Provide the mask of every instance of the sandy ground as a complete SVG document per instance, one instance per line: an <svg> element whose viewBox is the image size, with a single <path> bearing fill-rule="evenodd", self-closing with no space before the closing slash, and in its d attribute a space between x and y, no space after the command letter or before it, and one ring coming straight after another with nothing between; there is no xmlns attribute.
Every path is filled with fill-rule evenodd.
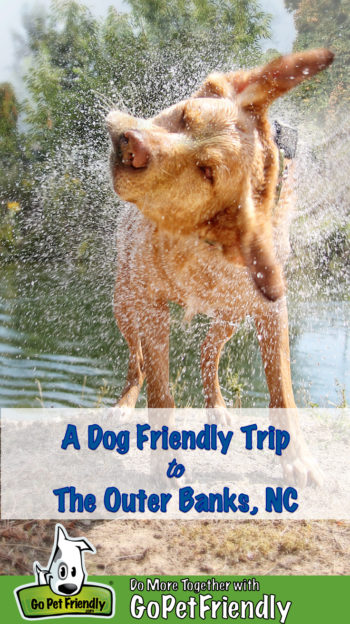
<svg viewBox="0 0 350 624"><path fill-rule="evenodd" d="M89 574L128 575L192 575L197 574L254 575L350 575L350 522L333 521L231 521L119 520L115 521L69 521L64 523L70 535L87 537L97 549L96 555L86 554L86 565ZM1 521L0 526L0 574L33 574L33 561L37 560L45 566L49 558L54 536L54 521Z"/></svg>

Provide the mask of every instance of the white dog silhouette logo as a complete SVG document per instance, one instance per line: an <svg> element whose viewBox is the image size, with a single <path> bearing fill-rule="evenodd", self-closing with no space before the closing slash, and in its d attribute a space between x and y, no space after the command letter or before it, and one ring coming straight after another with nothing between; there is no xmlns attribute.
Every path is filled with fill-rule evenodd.
<svg viewBox="0 0 350 624"><path fill-rule="evenodd" d="M85 568L84 555L86 551L95 554L95 549L86 538L71 538L62 524L57 524L55 528L55 538L50 558L46 567L41 566L37 561L33 564L35 583L24 585L14 590L14 594L21 617L26 620L43 619L54 617L88 616L110 618L114 616L115 606L115 594L113 589L107 585L94 582L87 582L87 573Z"/></svg>
<svg viewBox="0 0 350 624"><path fill-rule="evenodd" d="M83 551L89 551L95 554L95 549L86 538L70 538L62 525L56 524L55 539L50 560L46 569L43 569L37 561L33 566L37 585L49 585L51 589L55 594L62 595L74 595L80 592L82 586L87 577L84 561Z"/></svg>

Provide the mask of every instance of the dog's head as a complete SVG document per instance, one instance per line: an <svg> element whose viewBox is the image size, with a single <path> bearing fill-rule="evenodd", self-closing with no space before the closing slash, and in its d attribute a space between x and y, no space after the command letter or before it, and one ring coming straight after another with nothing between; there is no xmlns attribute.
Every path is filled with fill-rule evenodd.
<svg viewBox="0 0 350 624"><path fill-rule="evenodd" d="M281 270L275 262L272 239L272 215L278 171L278 155L267 118L268 107L275 99L328 66L332 62L333 54L324 48L279 58L264 66L250 71L210 75L192 97L173 106L149 120L139 119L118 111L112 111L107 118L107 126L112 140L111 169L114 189L121 198L135 204L144 215L154 221L160 229L182 235L197 233L199 237L221 245L224 253L234 262L248 267L257 286L268 299L275 300L284 293Z"/></svg>
<svg viewBox="0 0 350 624"><path fill-rule="evenodd" d="M80 592L82 586L87 576L85 568L83 551L87 550L94 553L96 551L87 540L83 538L82 539L70 538L62 525L57 525L51 561L45 575L46 580L53 592L59 595L74 595Z"/></svg>

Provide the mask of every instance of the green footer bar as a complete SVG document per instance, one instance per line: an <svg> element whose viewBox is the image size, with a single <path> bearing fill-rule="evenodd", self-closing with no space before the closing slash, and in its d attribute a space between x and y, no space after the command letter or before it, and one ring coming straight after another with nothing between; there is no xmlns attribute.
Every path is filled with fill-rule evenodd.
<svg viewBox="0 0 350 624"><path fill-rule="evenodd" d="M12 624L32 620L47 622L63 617L65 623L90 622L99 618L124 624L135 622L231 622L276 622L292 624L325 624L348 621L349 613L348 597L350 588L350 577L321 576L309 577L304 576L262 577L204 576L163 576L159 577L89 576L89 583L84 585L80 593L74 596L63 597L52 593L48 587L40 587L33 584L34 578L27 576L1 576L0 581L1 611L2 621Z"/></svg>

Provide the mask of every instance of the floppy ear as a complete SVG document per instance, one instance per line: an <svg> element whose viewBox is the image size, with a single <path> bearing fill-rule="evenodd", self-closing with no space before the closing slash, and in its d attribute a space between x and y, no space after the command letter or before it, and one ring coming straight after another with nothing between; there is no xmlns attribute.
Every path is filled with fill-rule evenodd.
<svg viewBox="0 0 350 624"><path fill-rule="evenodd" d="M234 206L218 213L208 222L204 224L201 233L201 238L220 242L224 254L227 259L237 265L247 266L257 289L270 301L275 301L285 294L285 287L282 270L275 257L273 235L271 220L263 214L257 214L254 204L249 183L243 191L239 205L239 210Z"/></svg>
<svg viewBox="0 0 350 624"><path fill-rule="evenodd" d="M249 71L241 71L224 74L211 74L196 93L194 97L228 97L236 99L241 107L268 106L277 98L281 96L305 80L310 78L319 72L325 69L333 62L334 54L329 50L321 48L308 51L299 52L278 58L263 66Z"/></svg>
<svg viewBox="0 0 350 624"><path fill-rule="evenodd" d="M57 524L56 527L56 539L58 547L62 550L67 542L68 542L78 548L82 551L86 550L95 553L95 548L91 545L87 539L83 538L70 538L66 530L63 525Z"/></svg>
<svg viewBox="0 0 350 624"><path fill-rule="evenodd" d="M240 250L245 264L249 270L256 287L269 301L275 301L285 294L285 287L282 270L275 257L272 227L270 219L266 219L263 215L257 215L254 209L250 190L247 190L241 199L239 216L237 224L239 228Z"/></svg>
<svg viewBox="0 0 350 624"><path fill-rule="evenodd" d="M263 231L259 233L253 232L249 241L243 243L241 249L247 266L257 289L270 301L275 301L285 294L285 285L281 268L276 261L273 249L272 233Z"/></svg>
<svg viewBox="0 0 350 624"><path fill-rule="evenodd" d="M96 551L94 547L90 544L88 540L84 538L83 538L78 541L79 540L74 540L74 545L77 546L80 550L81 551L89 551L95 554Z"/></svg>

